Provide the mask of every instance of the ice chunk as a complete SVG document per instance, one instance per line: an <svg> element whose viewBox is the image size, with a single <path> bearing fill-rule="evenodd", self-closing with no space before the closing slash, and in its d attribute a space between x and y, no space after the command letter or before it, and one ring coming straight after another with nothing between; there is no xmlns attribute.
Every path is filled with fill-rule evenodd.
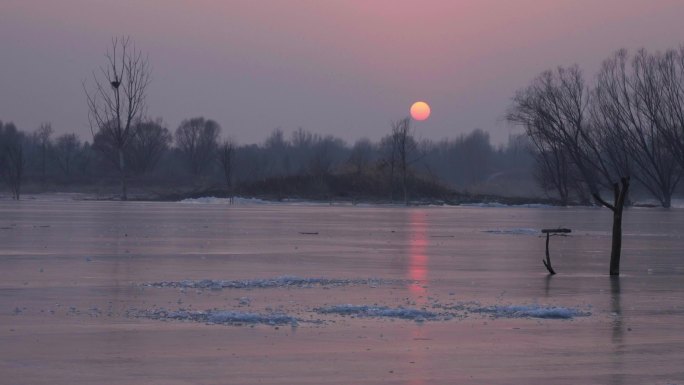
<svg viewBox="0 0 684 385"><path fill-rule="evenodd" d="M439 314L424 310L408 308L391 308L383 306L353 305L349 304L342 305L337 305L315 309L318 312L324 314L329 314L352 315L362 317L384 317L406 319L419 321L438 318Z"/></svg>
<svg viewBox="0 0 684 385"><path fill-rule="evenodd" d="M204 289L220 290L225 288L236 289L271 288L286 287L295 287L299 288L312 287L316 286L321 287L347 286L354 285L367 285L373 287L384 284L400 283L404 281L388 280L384 280L371 278L365 279L340 279L318 278L306 278L291 276L282 276L274 278L243 280L212 280L206 279L202 280L164 281L144 284L145 286Z"/></svg>
<svg viewBox="0 0 684 385"><path fill-rule="evenodd" d="M147 318L163 320L176 320L202 322L218 324L227 324L231 325L238 324L253 324L284 325L289 324L295 326L298 324L298 319L283 313L275 313L265 314L214 309L205 311L190 311L186 310L170 311L163 309L144 311L137 315Z"/></svg>
<svg viewBox="0 0 684 385"><path fill-rule="evenodd" d="M498 234L505 234L526 235L536 235L540 233L540 231L536 229L532 228L511 228L507 229L497 229L483 230L487 233Z"/></svg>
<svg viewBox="0 0 684 385"><path fill-rule="evenodd" d="M579 309L560 307L533 305L513 305L503 306L494 306L470 309L474 312L488 313L495 317L516 318L526 318L563 319L571 319L577 317L589 316L592 313L580 311Z"/></svg>

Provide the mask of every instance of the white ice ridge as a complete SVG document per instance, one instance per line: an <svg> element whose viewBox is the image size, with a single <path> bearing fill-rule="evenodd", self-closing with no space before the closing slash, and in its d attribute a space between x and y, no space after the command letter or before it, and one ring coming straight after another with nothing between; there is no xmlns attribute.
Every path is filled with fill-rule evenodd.
<svg viewBox="0 0 684 385"><path fill-rule="evenodd" d="M495 306L475 308L471 308L469 311L490 314L494 317L511 318L532 318L555 319L571 319L577 317L591 316L591 312L584 312L578 309L571 308L547 306L533 305L513 305L503 306Z"/></svg>
<svg viewBox="0 0 684 385"><path fill-rule="evenodd" d="M495 234L505 234L526 235L535 235L540 233L540 231L536 229L532 228L511 228L507 229L496 229L484 230L483 232Z"/></svg>
<svg viewBox="0 0 684 385"><path fill-rule="evenodd" d="M314 309L321 314L335 314L362 317L380 317L409 319L418 321L433 320L447 320L467 317L467 313L477 313L490 315L495 318L532 318L555 319L571 319L578 317L590 316L591 313L572 308L542 306L538 305L519 305L482 307L469 305L462 305L450 306L440 305L432 307L450 310L450 312L436 313L420 309L404 308L392 308L383 306L357 305L343 304Z"/></svg>
<svg viewBox="0 0 684 385"><path fill-rule="evenodd" d="M495 208L553 208L554 206L548 204L538 203L521 204L513 205L506 204L495 202L490 202L488 203L465 203L459 204L459 206L468 207L472 207Z"/></svg>
<svg viewBox="0 0 684 385"><path fill-rule="evenodd" d="M210 197L187 198L180 201L178 203L187 204L205 204L228 205L283 205L306 206L320 206L324 205L326 206L330 205L330 201L312 201L296 199L285 199L278 201L272 201L255 198L238 197L228 198L221 198L208 196Z"/></svg>
<svg viewBox="0 0 684 385"><path fill-rule="evenodd" d="M218 290L226 288L231 289L275 288L282 287L296 287L301 288L319 286L334 286L367 285L373 287L380 285L395 284L405 283L405 281L377 279L373 278L361 279L339 279L317 278L305 278L293 276L281 276L273 278L244 280L212 280L208 279L200 280L166 281L150 283L146 283L145 286L158 287L186 288L201 289L209 289Z"/></svg>
<svg viewBox="0 0 684 385"><path fill-rule="evenodd" d="M197 198L189 198L181 200L180 203L189 204L222 204L245 205L256 205L271 204L272 202L260 199L254 198L246 198L240 197L228 198L206 197L201 197Z"/></svg>
<svg viewBox="0 0 684 385"><path fill-rule="evenodd" d="M325 314L329 314L350 315L360 317L384 317L406 319L414 320L418 321L429 320L443 319L443 315L424 310L408 308L393 308L382 306L354 305L347 304L324 307L315 309L318 313Z"/></svg>
<svg viewBox="0 0 684 385"><path fill-rule="evenodd" d="M448 321L454 319L464 319L474 314L479 314L489 316L493 318L534 318L568 320L578 317L587 317L592 313L573 308L535 305L502 305L482 307L473 303L465 304L445 305L437 304L432 307L443 312L435 312L422 309L373 305L359 305L345 304L328 306L312 309L315 313L348 316L355 318L383 318L412 320L417 322L434 321ZM162 308L139 311L131 310L129 316L168 321L184 321L201 322L209 324L235 325L256 324L297 326L301 323L308 323L325 324L326 320L316 319L302 320L282 312L266 313L268 314L216 309L203 311L194 311L183 309L173 311Z"/></svg>
<svg viewBox="0 0 684 385"><path fill-rule="evenodd" d="M264 314L224 310L219 310L193 311L183 310L171 311L164 309L159 309L155 310L150 310L139 313L138 316L158 320L172 320L202 322L214 324L224 324L228 325L249 324L284 325L290 325L294 326L298 325L298 319L283 313Z"/></svg>

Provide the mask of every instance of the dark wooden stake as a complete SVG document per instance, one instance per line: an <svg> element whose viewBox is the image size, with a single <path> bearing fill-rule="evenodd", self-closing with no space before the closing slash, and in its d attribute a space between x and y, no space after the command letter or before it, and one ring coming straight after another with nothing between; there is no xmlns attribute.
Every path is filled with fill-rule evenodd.
<svg viewBox="0 0 684 385"><path fill-rule="evenodd" d="M551 234L563 234L570 233L572 230L565 228L557 228L553 229L541 229L542 233L546 234L546 259L541 260L551 275L555 275L556 273L551 264L549 249L549 242Z"/></svg>

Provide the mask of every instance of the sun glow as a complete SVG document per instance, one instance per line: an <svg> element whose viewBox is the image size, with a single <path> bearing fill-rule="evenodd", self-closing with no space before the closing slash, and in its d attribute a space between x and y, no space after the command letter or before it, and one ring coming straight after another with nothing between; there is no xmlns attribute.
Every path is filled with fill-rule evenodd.
<svg viewBox="0 0 684 385"><path fill-rule="evenodd" d="M410 108L410 112L411 116L414 120L421 121L426 120L430 115L431 111L430 107L426 102L422 101L414 102Z"/></svg>

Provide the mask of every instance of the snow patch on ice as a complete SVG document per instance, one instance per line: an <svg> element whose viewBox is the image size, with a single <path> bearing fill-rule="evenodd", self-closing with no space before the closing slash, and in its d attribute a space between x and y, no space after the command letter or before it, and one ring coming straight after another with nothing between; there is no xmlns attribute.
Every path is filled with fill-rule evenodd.
<svg viewBox="0 0 684 385"><path fill-rule="evenodd" d="M331 314L348 315L362 317L382 317L406 319L418 321L431 320L435 320L439 318L440 314L435 313L424 310L408 308L391 308L383 306L353 305L348 304L343 305L337 305L315 309L317 312L323 314Z"/></svg>
<svg viewBox="0 0 684 385"><path fill-rule="evenodd" d="M96 194L80 193L50 192L52 193L23 194L22 193L21 200L28 200L44 202L66 202L73 201L94 200L98 198ZM13 200L13 197L9 195L0 194L0 200Z"/></svg>
<svg viewBox="0 0 684 385"><path fill-rule="evenodd" d="M245 280L212 280L208 279L200 280L166 281L143 284L144 286L157 287L185 288L218 290L225 289L244 289L267 288L292 287L302 288L315 287L329 287L359 285L367 285L371 287L382 285L401 283L402 281L377 279L372 278L368 279L339 279L317 278L304 278L293 276L282 276L274 278Z"/></svg>
<svg viewBox="0 0 684 385"><path fill-rule="evenodd" d="M492 208L553 208L553 205L538 203L523 204L513 205L505 204L497 202L491 202L487 203L465 203L459 204L459 206L466 207L471 207Z"/></svg>
<svg viewBox="0 0 684 385"><path fill-rule="evenodd" d="M555 319L572 319L576 317L583 317L591 315L591 313L572 308L547 306L533 305L500 305L470 309L471 311L476 312L490 314L494 317L511 318L532 318Z"/></svg>
<svg viewBox="0 0 684 385"><path fill-rule="evenodd" d="M171 320L201 322L215 324L233 325L248 324L287 325L297 326L299 322L297 318L281 313L265 314L223 310L191 311L182 309L175 311L171 311L164 309L142 311L136 316L159 320Z"/></svg>
<svg viewBox="0 0 684 385"><path fill-rule="evenodd" d="M180 201L178 203L187 204L205 204L228 205L278 205L301 206L327 206L332 205L333 202L329 201L313 201L297 199L284 199L277 201L271 201L257 198L239 197L233 197L231 203L231 198L221 198L209 196L210 197L187 198ZM335 205L348 205L344 202L335 202Z"/></svg>
<svg viewBox="0 0 684 385"><path fill-rule="evenodd" d="M539 230L532 228L510 228L508 229L496 229L484 230L483 232L495 234L504 234L525 235L536 235L540 233Z"/></svg>

